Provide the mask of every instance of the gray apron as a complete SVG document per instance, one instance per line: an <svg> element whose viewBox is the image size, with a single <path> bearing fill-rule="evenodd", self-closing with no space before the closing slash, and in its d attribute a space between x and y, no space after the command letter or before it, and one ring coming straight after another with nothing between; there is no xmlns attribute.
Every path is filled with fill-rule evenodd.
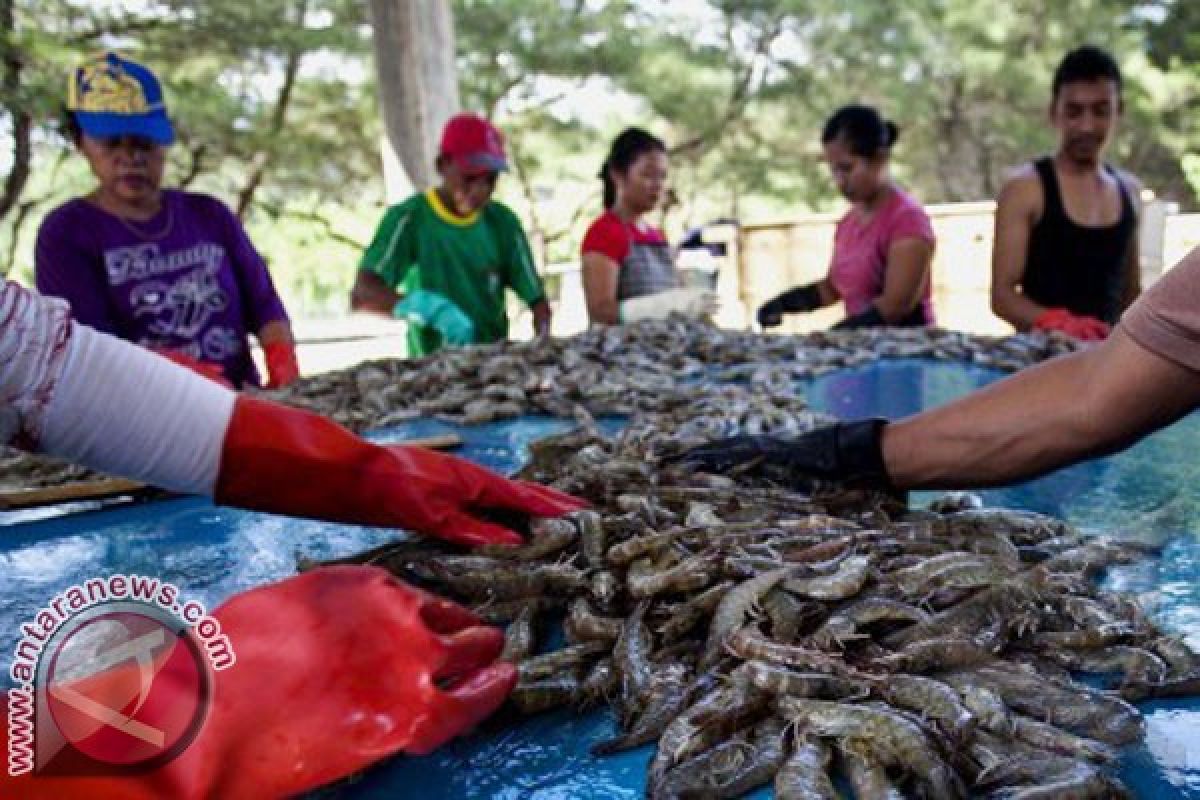
<svg viewBox="0 0 1200 800"><path fill-rule="evenodd" d="M670 246L666 243L647 243L633 241L633 231L626 225L630 240L630 251L620 264L617 291L617 300L621 301L636 297L654 294L667 290L677 288L679 284Z"/></svg>

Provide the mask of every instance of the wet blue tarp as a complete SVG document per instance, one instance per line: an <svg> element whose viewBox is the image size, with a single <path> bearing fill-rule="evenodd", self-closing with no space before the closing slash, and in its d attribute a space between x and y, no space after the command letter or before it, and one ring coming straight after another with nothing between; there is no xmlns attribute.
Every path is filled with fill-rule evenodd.
<svg viewBox="0 0 1200 800"><path fill-rule="evenodd" d="M69 584L114 572L136 572L172 581L211 608L236 591L293 574L297 556L319 559L346 555L390 540L394 532L303 521L214 507L189 497L0 527L0 649L8 664L19 626L56 592ZM1024 508L1060 516L1084 528L1165 541L1164 557L1108 573L1106 586L1140 594L1157 622L1200 648L1200 444L1200 418L1194 415L1115 457L1088 462L1024 484L983 493L988 505ZM639 798L651 747L597 759L587 753L591 743L614 733L611 715L600 711L580 716L564 712L546 714L515 725L488 727L425 758L395 758L342 785L318 793L325 798L538 798ZM845 418L878 415L894 418L936 405L995 379L998 373L973 367L920 361L895 361L831 374L799 386L813 406ZM1125 751L1119 775L1141 797L1200 798L1200 700L1143 704L1148 726L1145 744ZM530 416L516 421L463 429L424 419L379 434L385 440L456 430L467 440L460 454L500 470L514 470L525 456L526 442L570 426L569 421ZM918 506L935 495L916 493L912 499Z"/></svg>

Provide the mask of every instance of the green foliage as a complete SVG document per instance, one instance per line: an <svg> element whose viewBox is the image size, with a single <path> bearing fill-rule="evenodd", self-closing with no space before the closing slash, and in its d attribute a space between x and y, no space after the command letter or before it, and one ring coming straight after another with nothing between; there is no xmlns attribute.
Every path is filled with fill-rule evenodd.
<svg viewBox="0 0 1200 800"><path fill-rule="evenodd" d="M1126 115L1111 157L1161 194L1191 206L1196 191L1184 176L1182 157L1200 150L1200 124L1191 113L1200 84L1199 4L1185 1L1083 0L1069 4L1032 0L987 5L968 0L915 0L901 4L831 0L767 0L695 3L455 2L463 95L496 114L517 148L536 141L538 158L516 178L533 186L518 194L556 198L534 216L555 244L546 251L551 259L572 258L581 228L595 208L593 174L612 135L632 123L662 133L672 145L672 181L681 204L666 220L676 230L720 215L773 216L805 208L831 209L839 202L824 172L818 140L823 121L836 107L850 101L875 104L903 130L892 160L895 175L927 202L990 199L1010 168L1055 146L1047 118L1052 71L1066 51L1085 42L1107 47L1117 55L1126 74ZM530 109L531 86L545 98L548 77L589 97L579 108L564 102ZM596 81L594 65L614 42L629 42L623 58L606 61L603 82ZM574 213L584 196L592 204L585 215ZM572 171L561 166L563 161L588 167Z"/></svg>
<svg viewBox="0 0 1200 800"><path fill-rule="evenodd" d="M1186 177L1194 192L1200 193L1200 154L1192 153L1187 153L1183 156L1181 165Z"/></svg>
<svg viewBox="0 0 1200 800"><path fill-rule="evenodd" d="M258 245L272 263L289 304L305 310L343 307L357 254L345 226L356 229L359 215L344 210L379 198L379 122L371 75L369 22L364 4L353 0L163 0L141 4L100 3L83 0L0 0L11 4L14 19L3 45L16 51L21 66L17 91L0 93L7 119L17 110L29 113L34 120L32 170L19 203L4 217L0 235L3 268L25 278L31 273L32 239L41 215L69 197L90 190L88 171L59 132L68 74L87 55L113 46L151 66L163 82L178 141L169 154L168 183L217 194L232 206L247 205L246 221ZM11 139L0 139L0 165L11 168Z"/></svg>
<svg viewBox="0 0 1200 800"><path fill-rule="evenodd" d="M523 215L540 258L552 262L574 259L583 227L600 210L598 169L612 136L629 124L661 133L672 147L672 181L677 201L662 217L671 234L721 215L754 220L839 204L820 158L819 132L827 115L844 102L875 103L901 127L892 165L897 178L927 202L991 198L1009 168L1055 145L1046 121L1052 70L1065 51L1087 41L1113 50L1126 74L1126 111L1112 158L1162 195L1193 207L1200 185L1200 119L1193 113L1200 90L1200 4L1190 0L1015 0L1002 4L957 0L911 0L902 4L859 0L712 0L684 3L657 0L452 0L463 105L493 116L507 133L514 170L500 182L499 196ZM232 205L249 198L246 224L271 265L289 304L302 314L341 311L357 259L381 212L380 119L375 93L367 3L356 0L153 0L135 4L89 0L0 0L14 15L13 29L0 33L1 52L20 55L17 86L0 83L0 171L12 169L12 113L28 112L34 120L32 171L18 202L0 221L0 264L28 274L31 237L42 212L89 186L87 172L55 131L68 69L86 54L116 45L147 61L163 78L181 142L172 150L170 181L215 193Z"/></svg>
<svg viewBox="0 0 1200 800"><path fill-rule="evenodd" d="M274 281L284 293L288 306L296 314L302 310L304 316L334 316L345 312L357 264L363 248L369 240L376 219L370 214L339 205L321 206L315 196L310 196L308 209L300 201L291 203L287 214L257 210L247 221L247 229L252 240L268 260Z"/></svg>

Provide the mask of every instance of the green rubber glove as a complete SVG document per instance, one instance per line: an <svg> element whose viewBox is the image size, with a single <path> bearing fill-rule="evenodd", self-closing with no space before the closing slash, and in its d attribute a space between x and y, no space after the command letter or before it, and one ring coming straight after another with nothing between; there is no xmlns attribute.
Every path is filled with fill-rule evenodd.
<svg viewBox="0 0 1200 800"><path fill-rule="evenodd" d="M443 295L430 291L418 289L408 294L396 304L393 310L393 317L426 324L439 332L447 345L465 345L473 343L475 339L475 330L473 322L460 308Z"/></svg>

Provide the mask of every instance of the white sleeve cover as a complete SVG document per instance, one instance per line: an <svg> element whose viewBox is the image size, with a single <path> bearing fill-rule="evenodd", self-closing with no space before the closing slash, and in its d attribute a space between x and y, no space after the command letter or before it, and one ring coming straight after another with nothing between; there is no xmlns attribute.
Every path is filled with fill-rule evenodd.
<svg viewBox="0 0 1200 800"><path fill-rule="evenodd" d="M125 476L176 491L211 495L217 478L224 439L232 416L236 393L140 347L73 322L61 372L45 412L40 444L41 451L111 474Z"/></svg>

